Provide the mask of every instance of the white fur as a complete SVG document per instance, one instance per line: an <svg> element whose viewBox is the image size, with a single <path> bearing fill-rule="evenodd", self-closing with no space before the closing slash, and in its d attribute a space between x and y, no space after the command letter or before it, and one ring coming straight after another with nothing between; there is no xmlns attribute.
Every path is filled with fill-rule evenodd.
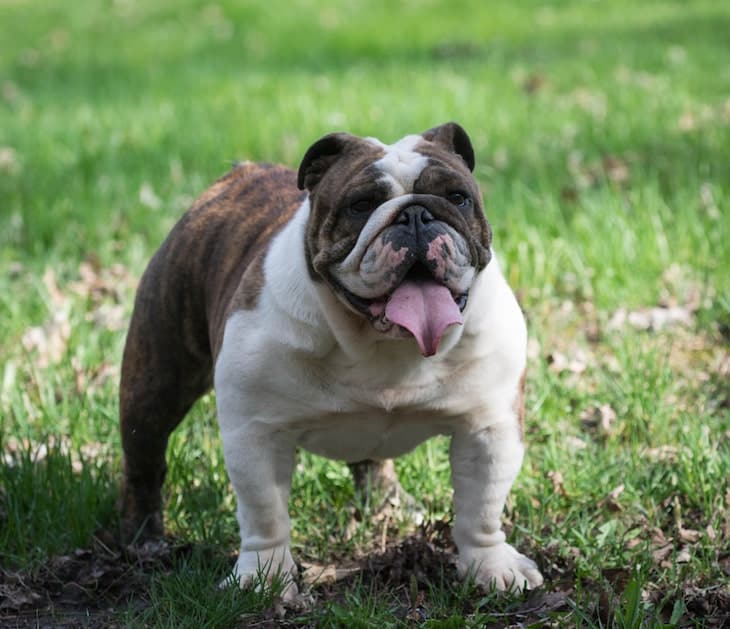
<svg viewBox="0 0 730 629"><path fill-rule="evenodd" d="M243 583L252 577L258 564L275 561L285 572L295 570L289 549L290 528L287 507L295 450L299 446L329 457L351 461L389 458L403 454L434 434L452 435L451 457L455 513L454 538L460 550L460 571L474 570L478 580L501 588L539 585L543 581L532 562L507 545L499 523L504 500L522 462L522 446L513 405L525 362L526 330L522 313L494 258L475 280L464 315L464 326L452 326L442 340L437 356L423 359L414 339L383 338L366 320L349 312L323 284L313 282L307 274L303 244L309 205L307 201L273 242L265 263L266 281L255 310L235 312L227 323L215 373L218 412L228 472L237 495L242 547L236 569ZM396 178L404 187L409 177L399 170Z"/></svg>
<svg viewBox="0 0 730 629"><path fill-rule="evenodd" d="M428 157L413 150L424 139L419 135L408 135L392 145L386 145L374 138L366 139L386 151L384 156L375 162L374 166L381 170L383 179L390 184L392 196L397 196L412 192L414 183L428 163Z"/></svg>

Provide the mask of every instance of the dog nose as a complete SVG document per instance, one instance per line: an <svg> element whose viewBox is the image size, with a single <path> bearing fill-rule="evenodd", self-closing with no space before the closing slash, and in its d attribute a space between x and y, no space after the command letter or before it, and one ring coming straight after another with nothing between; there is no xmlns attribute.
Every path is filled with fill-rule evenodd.
<svg viewBox="0 0 730 629"><path fill-rule="evenodd" d="M403 209L397 217L395 223L412 227L418 227L418 226L435 220L432 214L424 206L416 205L412 205Z"/></svg>

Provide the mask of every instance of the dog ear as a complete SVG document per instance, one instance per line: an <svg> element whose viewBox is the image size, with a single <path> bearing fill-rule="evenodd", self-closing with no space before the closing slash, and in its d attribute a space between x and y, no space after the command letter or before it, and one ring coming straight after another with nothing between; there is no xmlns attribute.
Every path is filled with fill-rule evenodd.
<svg viewBox="0 0 730 629"><path fill-rule="evenodd" d="M457 154L464 160L470 171L473 171L475 163L474 151L469 137L464 129L458 124L454 122L450 122L431 129L423 133L422 136L425 140L441 145L449 151Z"/></svg>
<svg viewBox="0 0 730 629"><path fill-rule="evenodd" d="M302 190L306 188L311 192L335 161L340 157L346 145L359 140L356 136L342 132L337 132L326 135L317 141L308 149L303 158L298 171L298 187Z"/></svg>

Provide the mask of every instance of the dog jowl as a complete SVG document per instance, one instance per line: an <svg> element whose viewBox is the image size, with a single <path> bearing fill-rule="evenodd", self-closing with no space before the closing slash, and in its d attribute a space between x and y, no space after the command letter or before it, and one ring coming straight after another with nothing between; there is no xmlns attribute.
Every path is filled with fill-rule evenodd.
<svg viewBox="0 0 730 629"><path fill-rule="evenodd" d="M179 221L150 262L139 287L123 359L120 400L123 449L122 526L125 537L141 539L163 533L160 490L165 476L165 451L169 436L198 397L214 385L227 470L237 495L241 545L235 573L245 586L262 566L294 575L297 569L290 552L289 491L297 447L352 464L358 478L372 478L383 491L401 491L390 460L435 435L449 435L459 572L472 572L478 583L503 589L540 586L542 578L534 563L506 543L500 520L504 502L523 460L522 426L526 333L523 316L494 256L491 232L473 174L474 152L466 132L453 122L391 144L343 133L330 134L315 142L304 156L298 172L270 164L241 163L212 186ZM290 582L285 596L296 595L295 581Z"/></svg>

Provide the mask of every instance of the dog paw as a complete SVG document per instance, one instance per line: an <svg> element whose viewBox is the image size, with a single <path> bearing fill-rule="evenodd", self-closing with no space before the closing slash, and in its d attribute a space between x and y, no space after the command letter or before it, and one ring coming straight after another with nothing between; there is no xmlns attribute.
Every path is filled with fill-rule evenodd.
<svg viewBox="0 0 730 629"><path fill-rule="evenodd" d="M518 593L526 589L533 589L539 587L543 584L543 578L534 561L523 555L510 545L505 542L494 546L470 548L459 552L458 568L461 575L472 574L476 582L483 587Z"/></svg>
<svg viewBox="0 0 730 629"><path fill-rule="evenodd" d="M299 591L294 579L297 573L297 568L287 546L257 551L241 551L233 571L232 575L239 586L243 589L253 586L258 592L275 582L283 587L279 597L286 603L291 603L298 600ZM231 582L227 579L220 585L225 586Z"/></svg>

